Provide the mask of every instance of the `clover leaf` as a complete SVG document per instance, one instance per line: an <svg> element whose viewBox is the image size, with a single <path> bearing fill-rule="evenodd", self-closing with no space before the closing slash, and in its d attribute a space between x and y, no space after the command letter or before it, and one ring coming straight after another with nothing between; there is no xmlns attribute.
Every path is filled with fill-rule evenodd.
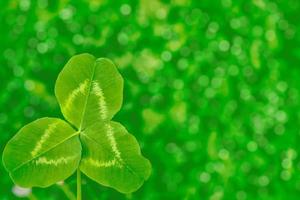
<svg viewBox="0 0 300 200"><path fill-rule="evenodd" d="M118 122L112 121L113 116L121 109L123 94L123 80L116 67L111 61L105 58L96 58L89 54L80 54L71 58L60 73L55 84L55 94L63 114L67 122L56 118L42 118L30 123L22 128L7 144L3 153L3 162L6 169L15 183L24 187L46 187L67 178L77 170L78 181L80 178L80 172L102 185L111 187L123 193L128 193L136 191L150 175L151 165L149 161L142 156L137 140ZM81 197L81 188L79 184L78 191Z"/></svg>

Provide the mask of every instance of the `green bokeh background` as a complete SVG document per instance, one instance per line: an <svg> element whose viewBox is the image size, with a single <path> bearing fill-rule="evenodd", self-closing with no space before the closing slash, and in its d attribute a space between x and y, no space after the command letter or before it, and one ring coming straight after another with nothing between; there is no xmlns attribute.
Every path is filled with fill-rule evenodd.
<svg viewBox="0 0 300 200"><path fill-rule="evenodd" d="M122 122L139 141L144 155L152 161L153 170L150 179L136 192L130 195L123 195L83 177L83 199L129 199L144 200L173 199L183 200L194 199L227 200L266 199L300 199L300 170L299 149L300 133L299 125L300 117L300 0L294 0L141 0L124 1L94 0L0 0L0 147L1 153L7 141L25 124L43 116L62 117L59 107L54 95L54 86L57 75L72 55L87 52L99 57L108 57L116 63L125 81L124 103L120 112L116 115L115 120ZM76 181L73 175L62 185L57 184L45 189L33 188L32 193L27 199L67 199L67 193L75 193ZM18 199L12 191L13 184L1 162L0 169L0 200Z"/></svg>

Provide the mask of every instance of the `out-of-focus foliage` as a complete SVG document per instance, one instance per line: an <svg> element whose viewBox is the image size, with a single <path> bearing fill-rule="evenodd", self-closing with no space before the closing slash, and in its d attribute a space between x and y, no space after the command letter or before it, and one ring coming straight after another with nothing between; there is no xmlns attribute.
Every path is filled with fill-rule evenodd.
<svg viewBox="0 0 300 200"><path fill-rule="evenodd" d="M182 0L99 1L95 0L0 0L0 151L19 128L37 118L47 115L53 117L62 116L54 96L54 85L56 77L66 62L72 55L84 52L88 52L98 57L108 57L116 63L125 80L124 106L114 119L121 121L130 132L134 133L142 147L143 154L150 159L153 167L152 175L139 191L125 196L113 190L101 186L83 177L83 199L143 199L147 200L168 199L288 199L299 199L300 187L300 151L299 147L300 133L300 67L300 27L300 1L296 0L196 0L192 1ZM33 199L62 199L73 198L75 191L75 176L63 182L46 189L33 188L28 198ZM16 195L25 196L28 191L14 186L1 162L0 169L0 199L18 199Z"/></svg>

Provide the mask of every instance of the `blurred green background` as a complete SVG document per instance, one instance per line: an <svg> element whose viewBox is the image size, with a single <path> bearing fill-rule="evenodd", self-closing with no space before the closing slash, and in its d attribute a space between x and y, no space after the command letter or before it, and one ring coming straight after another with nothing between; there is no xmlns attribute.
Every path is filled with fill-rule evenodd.
<svg viewBox="0 0 300 200"><path fill-rule="evenodd" d="M99 57L108 57L116 63L125 80L124 105L114 120L122 122L139 141L144 155L151 160L154 169L150 178L137 192L130 195L123 195L83 177L83 199L124 199L147 200L168 199L183 200L194 199L227 200L266 199L300 199L300 149L299 145L300 133L300 65L300 0L294 0L152 0L112 1L82 0L0 0L0 149L2 153L5 144L22 126L40 117L62 117L59 107L54 95L54 86L57 75L72 55L87 52ZM32 193L27 199L66 199L75 192L76 183L74 176L64 182L45 189L33 188ZM19 199L20 191L15 187L1 163L0 168L0 200Z"/></svg>

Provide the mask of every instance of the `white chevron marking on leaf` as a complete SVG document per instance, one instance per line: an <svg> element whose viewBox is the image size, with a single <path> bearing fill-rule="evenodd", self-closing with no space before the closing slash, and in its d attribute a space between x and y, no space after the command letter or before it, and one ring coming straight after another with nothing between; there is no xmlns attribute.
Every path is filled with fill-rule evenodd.
<svg viewBox="0 0 300 200"><path fill-rule="evenodd" d="M107 107L104 94L103 91L100 86L98 82L97 81L93 81L92 84L93 87L92 88L94 93L99 99L98 103L100 111L100 114L102 119L106 119L107 117Z"/></svg>
<svg viewBox="0 0 300 200"><path fill-rule="evenodd" d="M45 143L50 136L53 132L57 126L58 124L58 122L54 122L56 123L50 124L41 137L41 138L37 143L33 150L31 152L32 157L36 156L42 148L44 143Z"/></svg>
<svg viewBox="0 0 300 200"><path fill-rule="evenodd" d="M45 157L41 157L34 161L35 164L38 165L51 165L58 166L60 164L66 164L71 160L75 159L78 156L71 156L67 157L63 157L56 159L48 159Z"/></svg>
<svg viewBox="0 0 300 200"><path fill-rule="evenodd" d="M122 165L119 164L116 159L111 160L107 161L102 161L96 160L92 158L88 158L87 160L84 160L84 162L87 162L92 165L96 167L102 167L106 168L114 166L120 168L122 168Z"/></svg>
<svg viewBox="0 0 300 200"><path fill-rule="evenodd" d="M107 125L106 123L107 132L107 136L110 143L113 151L118 160L122 161L121 156L121 154L117 147L117 145L116 141L114 137L114 132L112 126L108 123Z"/></svg>
<svg viewBox="0 0 300 200"><path fill-rule="evenodd" d="M89 83L89 79L84 80L82 83L80 83L78 87L71 92L64 104L65 111L66 110L70 110L72 104L77 95L81 94L80 93L84 95L87 92Z"/></svg>
<svg viewBox="0 0 300 200"><path fill-rule="evenodd" d="M97 97L99 97L98 106L99 104L100 113L101 117L103 120L107 119L108 116L107 111L107 107L104 94L102 89L97 81L93 81L92 84L92 90ZM121 167L120 163L123 163L123 160L122 160L120 151L118 150L116 141L114 137L114 132L112 126L108 123L105 125L107 129L107 136L110 144L112 148L113 153L114 153L116 158L110 162L115 161L113 162L119 161L118 163Z"/></svg>

